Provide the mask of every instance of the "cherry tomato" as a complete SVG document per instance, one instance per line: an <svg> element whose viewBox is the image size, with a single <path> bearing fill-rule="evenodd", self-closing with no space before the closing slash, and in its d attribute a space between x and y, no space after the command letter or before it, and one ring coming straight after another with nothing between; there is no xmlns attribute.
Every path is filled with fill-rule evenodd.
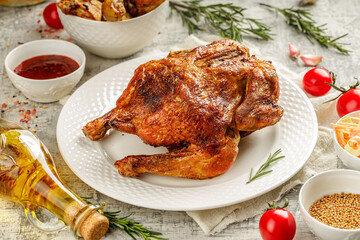
<svg viewBox="0 0 360 240"><path fill-rule="evenodd" d="M45 21L48 26L55 29L59 29L63 28L63 26L59 17L59 15L57 11L57 8L56 3L50 3L50 4L46 6L43 12L43 17Z"/></svg>
<svg viewBox="0 0 360 240"><path fill-rule="evenodd" d="M295 220L293 216L290 212L285 209L270 209L263 214L260 220L259 225L260 234L264 240L291 240L294 238L296 231L296 224Z"/></svg>
<svg viewBox="0 0 360 240"><path fill-rule="evenodd" d="M338 99L337 104L337 111L339 116L341 117L351 112L355 111L360 110L360 90L359 88L355 88L350 90L345 93Z"/></svg>
<svg viewBox="0 0 360 240"><path fill-rule="evenodd" d="M323 68L317 67L310 70L304 75L303 80L303 87L305 91L314 96L320 96L324 95L328 92L330 91L331 87L330 85L326 84L326 82L333 84L333 80L330 73L325 69Z"/></svg>

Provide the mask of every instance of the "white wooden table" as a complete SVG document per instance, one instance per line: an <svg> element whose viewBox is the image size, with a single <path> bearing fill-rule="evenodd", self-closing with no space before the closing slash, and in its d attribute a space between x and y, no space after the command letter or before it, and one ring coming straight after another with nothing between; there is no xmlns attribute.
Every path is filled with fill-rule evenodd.
<svg viewBox="0 0 360 240"><path fill-rule="evenodd" d="M124 216L133 213L131 219L139 222L153 230L162 232L164 237L171 239L261 239L258 229L259 216L240 223L232 224L219 234L212 236L206 236L196 223L184 212L176 212L146 209L120 202L98 193L83 182L71 171L62 158L57 147L55 132L58 116L63 106L58 102L49 104L41 104L27 100L11 83L6 75L4 67L4 59L10 51L21 43L42 38L56 38L65 39L69 36L64 32L58 33L54 32L47 36L45 31L40 32L40 24L46 29L40 13L50 1L35 6L16 8L0 7L0 105L5 102L12 111L0 112L0 117L17 122L20 120L18 109L20 105L14 106L13 102L18 100L22 102L27 101L38 109L37 118L25 125L37 130L37 134L47 146L55 159L57 169L61 178L71 189L81 196L93 196L96 200L108 202L108 210L121 210ZM271 55L286 66L296 72L301 72L306 69L303 65L290 59L288 54L287 43L289 41L300 47L303 53L325 56L322 66L337 73L340 84L350 81L353 77L360 76L359 64L360 60L360 2L356 0L319 0L314 6L308 7L313 14L318 23L328 23L328 33L334 36L339 36L345 33L350 33L343 41L351 43L349 47L354 52L349 56L344 56L331 49L326 49L316 44L311 44L306 38L287 26L281 16L277 16L272 12L259 6L252 0L223 1L207 0L203 3L226 2L232 2L248 9L245 14L262 20L272 26L274 40L266 41L249 38L245 39L256 44L265 55ZM44 234L32 228L25 218L22 206L0 199L0 239L6 240L15 239L72 239L72 235L68 229L50 234ZM145 47L144 51L149 51L155 48L164 51L168 51L170 47L181 43L188 35L187 29L183 27L179 17L171 14L162 30L149 45ZM139 56L141 52L125 59L110 60L101 58L86 52L87 62L85 73L77 88L96 74L116 64ZM315 239L314 235L310 232L301 218L298 205L298 196L299 186L286 195L290 202L289 210L296 216L297 226L296 239ZM298 0L273 0L265 2L281 7L297 7ZM105 239L130 239L127 235L115 230L110 234L106 235ZM195 35L201 37L204 33L197 33Z"/></svg>

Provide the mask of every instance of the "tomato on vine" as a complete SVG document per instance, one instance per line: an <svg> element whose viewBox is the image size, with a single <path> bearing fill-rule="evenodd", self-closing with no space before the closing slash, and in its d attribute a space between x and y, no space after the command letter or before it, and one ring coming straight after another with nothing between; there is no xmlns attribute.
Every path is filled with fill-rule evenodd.
<svg viewBox="0 0 360 240"><path fill-rule="evenodd" d="M330 91L331 87L328 83L333 84L333 79L331 74L325 69L320 67L316 67L306 72L306 73L303 78L303 87L305 91L314 96L322 96L326 94L326 93Z"/></svg>
<svg viewBox="0 0 360 240"><path fill-rule="evenodd" d="M63 28L63 26L59 17L59 15L57 11L57 7L55 2L48 4L45 8L43 12L43 17L46 24L50 27L55 29L59 29Z"/></svg>
<svg viewBox="0 0 360 240"><path fill-rule="evenodd" d="M260 234L264 240L291 240L294 238L296 231L296 224L295 219L291 213L288 210L284 209L288 204L287 198L284 206L280 207L276 206L274 201L272 205L268 204L269 206L268 210L263 214L260 220L259 225Z"/></svg>
<svg viewBox="0 0 360 240"><path fill-rule="evenodd" d="M360 110L360 89L358 88L354 89L352 89L347 92L341 96L338 100L337 105L337 111L339 116L341 117L351 112L355 111Z"/></svg>
<svg viewBox="0 0 360 240"><path fill-rule="evenodd" d="M339 98L336 106L338 115L341 117L351 112L360 110L360 88L358 88L360 85L359 79L355 78L357 81L356 83L352 85L347 89L346 89L342 87L338 87L332 84L331 85L333 88L341 92L336 98L330 100L330 101L335 100Z"/></svg>

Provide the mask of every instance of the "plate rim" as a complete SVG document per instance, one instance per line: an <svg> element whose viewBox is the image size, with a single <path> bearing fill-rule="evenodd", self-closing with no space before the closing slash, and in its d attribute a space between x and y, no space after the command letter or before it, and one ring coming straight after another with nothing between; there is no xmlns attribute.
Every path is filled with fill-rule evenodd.
<svg viewBox="0 0 360 240"><path fill-rule="evenodd" d="M70 96L64 105L59 115L56 130L56 136L58 148L63 159L74 174L85 183L92 188L97 191L118 201L141 207L153 209L173 211L186 211L205 210L228 206L250 200L269 192L282 185L290 179L302 169L308 160L315 147L318 137L318 123L316 113L310 100L297 84L286 77L281 72L277 72L277 75L290 84L297 89L298 93L303 97L312 116L313 129L314 129L312 141L308 145L308 152L303 157L305 160L290 174L285 178L268 188L250 196L238 200L228 201L212 205L198 206L193 207L186 204L182 207L176 206L171 206L155 207L147 201L143 201L142 204L132 202L121 199L111 192L107 192L100 187L99 187L87 178L83 177L81 173L64 157L64 153L59 139L60 134L60 125L63 124L59 121L65 113L64 112L66 104L76 97L77 93L82 91L86 86L90 85L94 82L97 82L98 75L104 74L104 72L111 71L119 67L119 65L133 61L135 62L140 60L153 59L158 59L165 56L165 52L160 54L150 55L135 58L119 63L100 72L92 77L83 84L77 88L75 92ZM199 186L195 189L207 187L210 186ZM158 186L164 188L170 188L172 187Z"/></svg>

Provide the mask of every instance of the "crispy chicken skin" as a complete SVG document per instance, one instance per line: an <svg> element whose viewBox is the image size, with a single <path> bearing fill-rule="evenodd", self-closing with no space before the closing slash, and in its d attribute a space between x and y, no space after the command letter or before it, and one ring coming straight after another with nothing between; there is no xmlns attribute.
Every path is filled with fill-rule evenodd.
<svg viewBox="0 0 360 240"><path fill-rule="evenodd" d="M83 133L92 140L97 140L103 137L108 129L112 128L139 136L144 142L153 146L164 146L168 148L169 152L165 154L128 156L115 162L115 166L121 175L129 177L136 176L143 173L150 173L162 175L198 179L211 178L223 173L230 168L237 155L240 136L277 123L283 115L283 109L277 103L279 96L279 88L277 75L273 66L268 62L262 61L250 56L247 47L235 41L224 39L195 49L170 53L165 59L153 60L139 66L135 72L127 87L117 101L116 107L106 114L86 124L83 128Z"/></svg>

